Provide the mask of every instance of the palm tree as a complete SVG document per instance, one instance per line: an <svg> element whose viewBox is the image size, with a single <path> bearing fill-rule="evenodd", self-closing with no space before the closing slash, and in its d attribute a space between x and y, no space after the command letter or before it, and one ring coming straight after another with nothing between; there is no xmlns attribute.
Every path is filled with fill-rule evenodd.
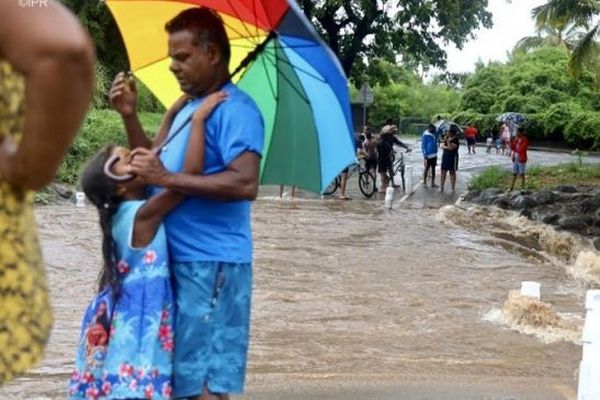
<svg viewBox="0 0 600 400"><path fill-rule="evenodd" d="M594 21L595 17L600 13L600 0L550 0L545 4L533 9L532 14L536 21L536 26L539 28L543 26L549 26L560 31L564 30L567 26L582 27L586 29L588 33L584 34L572 49L571 57L568 64L569 72L575 77L579 76L584 65L593 66L597 66L600 58L600 46L597 40L600 29L600 21Z"/></svg>
<svg viewBox="0 0 600 400"><path fill-rule="evenodd" d="M514 48L514 51L521 51L528 52L541 47L545 46L562 47L570 51L574 49L577 43L584 36L585 32L581 27L574 24L570 24L560 29L555 27L546 25L537 28L537 35L524 37L518 41Z"/></svg>

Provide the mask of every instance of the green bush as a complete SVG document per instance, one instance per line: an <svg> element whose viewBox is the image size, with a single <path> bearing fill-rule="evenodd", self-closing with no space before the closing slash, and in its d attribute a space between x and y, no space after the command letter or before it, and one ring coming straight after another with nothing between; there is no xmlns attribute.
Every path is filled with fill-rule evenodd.
<svg viewBox="0 0 600 400"><path fill-rule="evenodd" d="M136 86L138 94L137 104L137 108L139 112L156 113L164 113L166 110L164 106L160 102L140 80L136 79Z"/></svg>
<svg viewBox="0 0 600 400"><path fill-rule="evenodd" d="M109 91L114 77L110 75L110 71L105 66L98 62L95 67L95 82L92 99L92 108L99 110L102 109L106 109L110 107L108 96ZM142 112L161 113L165 111L165 108L143 83L140 80L136 79L136 87L138 92L137 107L138 111Z"/></svg>
<svg viewBox="0 0 600 400"><path fill-rule="evenodd" d="M95 66L95 78L92 98L92 102L91 106L95 109L104 109L109 107L108 94L112 82L112 78L108 69L104 65L99 62L97 62Z"/></svg>
<svg viewBox="0 0 600 400"><path fill-rule="evenodd" d="M72 184L76 183L82 165L97 151L106 144L126 145L126 137L122 121L118 113L110 110L91 110L87 115L77 136L66 155L60 168L57 174L57 179L65 183ZM153 136L158 129L162 115L160 114L140 113L140 118L142 125L148 134Z"/></svg>
<svg viewBox="0 0 600 400"><path fill-rule="evenodd" d="M539 121L543 130L544 135L548 138L553 139L559 139L563 137L563 133L567 125L574 117L576 115L581 113L582 109L579 104L572 102L566 102L562 103L558 103L551 106L544 112L539 115Z"/></svg>
<svg viewBox="0 0 600 400"><path fill-rule="evenodd" d="M574 115L570 122L567 125L565 129L565 139L570 143L580 148L587 148L600 149L600 112L590 111L583 111Z"/></svg>

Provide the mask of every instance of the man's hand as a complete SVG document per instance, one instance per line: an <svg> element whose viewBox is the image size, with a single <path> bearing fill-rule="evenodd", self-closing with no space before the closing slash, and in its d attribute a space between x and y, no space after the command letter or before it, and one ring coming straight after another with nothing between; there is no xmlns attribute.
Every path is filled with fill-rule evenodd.
<svg viewBox="0 0 600 400"><path fill-rule="evenodd" d="M124 72L120 72L116 76L112 84L109 94L110 105L125 118L132 115L136 112L137 92L135 85L135 81L133 77L127 77Z"/></svg>
<svg viewBox="0 0 600 400"><path fill-rule="evenodd" d="M134 174L143 179L146 184L157 186L166 186L166 182L170 174L166 169L158 157L158 149L135 148L132 152L132 159L127 172Z"/></svg>

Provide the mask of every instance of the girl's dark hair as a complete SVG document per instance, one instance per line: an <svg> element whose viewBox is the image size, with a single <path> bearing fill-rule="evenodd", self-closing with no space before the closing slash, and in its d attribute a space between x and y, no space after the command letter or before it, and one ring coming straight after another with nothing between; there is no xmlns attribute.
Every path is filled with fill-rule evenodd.
<svg viewBox="0 0 600 400"><path fill-rule="evenodd" d="M113 216L122 200L116 193L117 187L117 183L104 174L104 165L112 153L114 146L110 145L103 148L94 155L88 162L83 170L80 178L82 189L89 201L97 208L99 216L99 220L102 233L102 244L103 266L98 279L99 291L108 286L112 289L113 297L117 297L119 292L120 282L115 257L115 251L114 242L111 231Z"/></svg>

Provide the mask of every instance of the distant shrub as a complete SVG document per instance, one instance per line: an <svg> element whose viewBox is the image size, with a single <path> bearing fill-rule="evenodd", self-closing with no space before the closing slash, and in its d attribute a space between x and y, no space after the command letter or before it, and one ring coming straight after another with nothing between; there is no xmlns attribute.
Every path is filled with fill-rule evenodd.
<svg viewBox="0 0 600 400"><path fill-rule="evenodd" d="M565 139L570 143L580 148L587 148L600 149L600 112L587 112L583 111L574 115L570 122L567 125L565 129Z"/></svg>
<svg viewBox="0 0 600 400"><path fill-rule="evenodd" d="M564 102L551 105L545 112L539 114L539 120L541 127L547 138L554 139L558 139L562 138L565 128L574 117L582 112L582 108L579 104L572 102Z"/></svg>

